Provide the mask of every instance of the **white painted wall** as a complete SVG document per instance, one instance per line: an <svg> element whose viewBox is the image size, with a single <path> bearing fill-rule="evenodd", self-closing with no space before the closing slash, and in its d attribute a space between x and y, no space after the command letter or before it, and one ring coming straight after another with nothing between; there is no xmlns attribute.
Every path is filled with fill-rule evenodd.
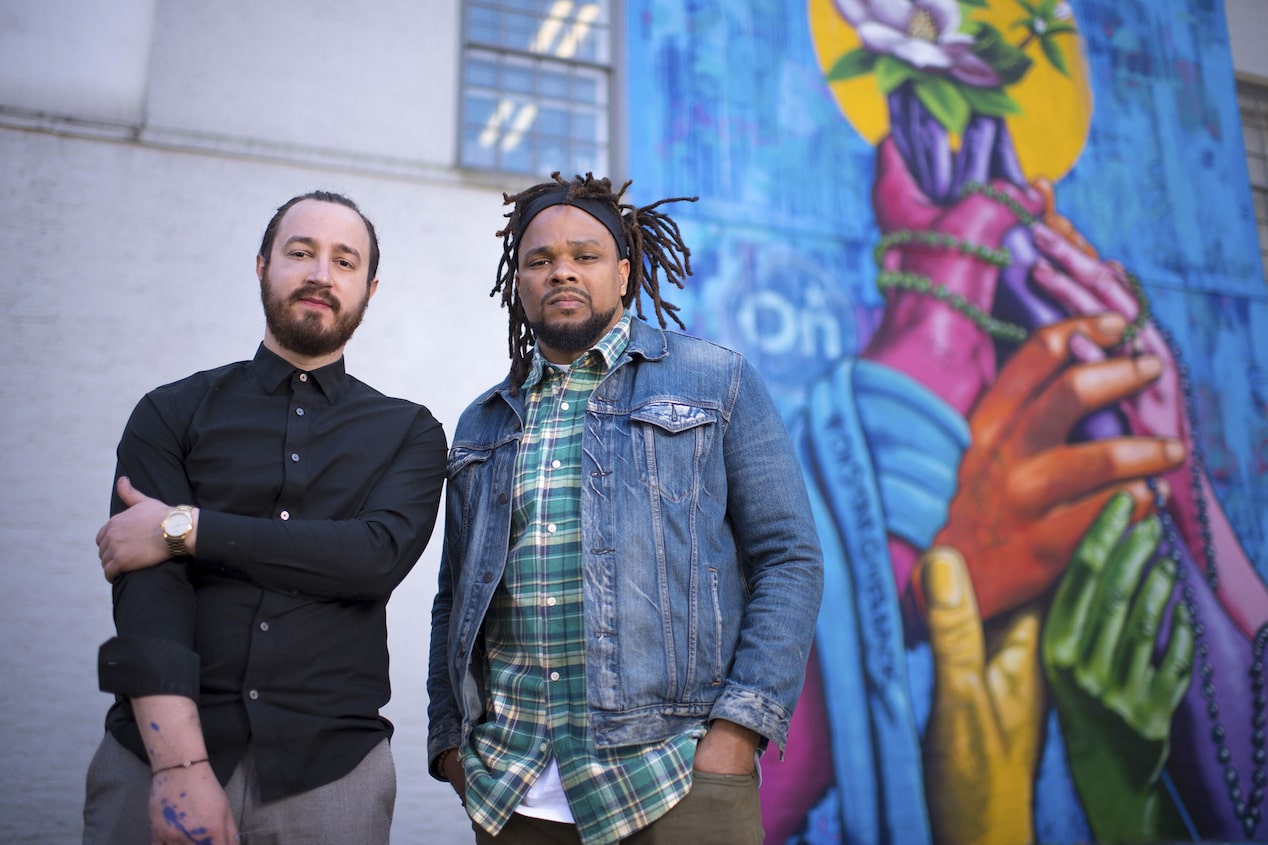
<svg viewBox="0 0 1268 845"><path fill-rule="evenodd" d="M110 0L101 3L88 0L0 0L0 105L108 121L139 121L143 114L145 85L157 0Z"/></svg>
<svg viewBox="0 0 1268 845"><path fill-rule="evenodd" d="M1238 72L1253 75L1268 81L1268 0L1225 0L1224 5L1229 32L1231 50L1235 67Z"/></svg>

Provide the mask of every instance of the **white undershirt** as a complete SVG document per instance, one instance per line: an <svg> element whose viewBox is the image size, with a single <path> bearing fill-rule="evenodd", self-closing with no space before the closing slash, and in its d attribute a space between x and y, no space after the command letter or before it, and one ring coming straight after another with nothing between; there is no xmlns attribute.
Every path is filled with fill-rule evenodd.
<svg viewBox="0 0 1268 845"><path fill-rule="evenodd" d="M552 755L546 768L532 785L515 812L531 817L562 823L574 824L575 820L568 804L556 759Z"/></svg>

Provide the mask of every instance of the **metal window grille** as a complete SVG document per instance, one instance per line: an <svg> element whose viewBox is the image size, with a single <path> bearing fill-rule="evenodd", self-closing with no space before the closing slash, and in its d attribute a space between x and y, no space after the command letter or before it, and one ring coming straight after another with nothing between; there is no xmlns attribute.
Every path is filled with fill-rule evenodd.
<svg viewBox="0 0 1268 845"><path fill-rule="evenodd" d="M545 176L558 169L566 176L589 172L605 176L609 169L611 121L610 110L613 67L611 0L469 0L463 3L464 40L461 78L460 163L463 167Z"/></svg>

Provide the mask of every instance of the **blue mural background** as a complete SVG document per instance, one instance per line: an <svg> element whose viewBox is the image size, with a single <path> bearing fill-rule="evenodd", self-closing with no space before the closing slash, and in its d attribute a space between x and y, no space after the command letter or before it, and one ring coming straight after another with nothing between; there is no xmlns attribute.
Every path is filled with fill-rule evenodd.
<svg viewBox="0 0 1268 845"><path fill-rule="evenodd" d="M860 352L877 327L882 303L872 251L880 237L871 198L876 150L849 125L824 80L812 42L806 4L765 0L686 3L632 0L627 5L631 200L640 204L669 196L699 195L699 202L672 208L692 249L693 277L676 297L689 331L741 350L762 370L787 420L792 423L806 408L808 388L838 361ZM1056 186L1057 205L1104 257L1120 261L1140 278L1156 320L1173 334L1196 401L1195 431L1215 493L1260 577L1268 576L1268 382L1268 293L1258 252L1223 7L1213 0L1074 2L1095 102L1090 131L1079 162ZM1060 731L1052 718L1035 788L1035 832L1040 842L1072 842L1092 839L1064 765ZM911 717L923 726L929 681L927 648L908 649ZM852 795L828 796L808 822L822 827L816 842L837 841L828 821Z"/></svg>
<svg viewBox="0 0 1268 845"><path fill-rule="evenodd" d="M804 389L837 355L857 352L870 336L881 302L871 253L879 237L871 205L875 150L849 126L830 94L814 53L805 4L768 0L681 3L633 0L628 5L628 117L634 202L697 194L700 202L674 207L692 250L694 275L687 290L678 294L689 330L743 350L760 367L789 417L804 403ZM1268 295L1257 244L1222 4L1208 0L1073 3L1084 36L1095 101L1091 131L1081 159L1056 188L1060 207L1106 257L1119 260L1140 277L1157 317L1177 338L1200 400L1199 434L1219 497L1261 575L1268 573Z"/></svg>

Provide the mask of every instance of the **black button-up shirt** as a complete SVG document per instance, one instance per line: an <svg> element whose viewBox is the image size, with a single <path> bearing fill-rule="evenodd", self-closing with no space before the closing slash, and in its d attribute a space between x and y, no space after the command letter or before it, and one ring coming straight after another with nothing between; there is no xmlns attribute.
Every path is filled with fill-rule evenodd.
<svg viewBox="0 0 1268 845"><path fill-rule="evenodd" d="M420 556L433 530L446 467L446 440L439 422L421 405L386 397L346 373L343 360L309 373L300 371L261 346L254 359L196 374L148 393L133 411L118 448L117 475L127 475L139 491L169 503L200 507L196 558L184 558L126 574L113 584L116 636L102 646L99 658L100 688L119 697L107 717L107 729L143 760L147 760L127 698L170 693L196 699L213 767L223 784L252 742L264 801L274 800L342 778L393 728L378 712L390 697L386 627L386 601ZM125 509L116 493L110 512Z"/></svg>

